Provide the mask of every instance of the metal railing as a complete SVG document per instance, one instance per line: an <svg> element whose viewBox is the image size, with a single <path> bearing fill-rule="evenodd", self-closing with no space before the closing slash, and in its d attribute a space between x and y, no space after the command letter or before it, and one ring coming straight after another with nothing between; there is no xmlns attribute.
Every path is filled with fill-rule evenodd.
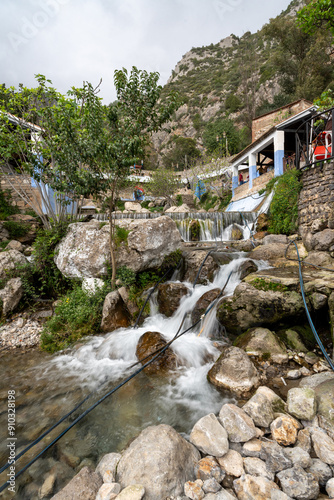
<svg viewBox="0 0 334 500"><path fill-rule="evenodd" d="M295 164L298 169L304 169L311 166L326 161L331 161L334 157L332 147L332 139L334 135L334 107L317 113L307 120L297 129L295 134L296 142L296 151Z"/></svg>

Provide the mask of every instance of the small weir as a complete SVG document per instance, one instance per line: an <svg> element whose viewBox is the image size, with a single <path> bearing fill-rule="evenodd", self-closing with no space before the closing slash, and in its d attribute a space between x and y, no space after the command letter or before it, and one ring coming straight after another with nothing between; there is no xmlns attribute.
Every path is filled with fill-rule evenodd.
<svg viewBox="0 0 334 500"><path fill-rule="evenodd" d="M242 235L242 239L249 239L253 230L255 222L257 218L257 212L215 212L209 213L195 212L183 213L179 212L163 213L125 213L117 212L112 215L116 220L127 219L151 219L159 217L163 215L171 217L176 223L181 235L183 241L188 242L192 240L192 233L191 229L194 222L198 222L200 230L198 236L197 241L227 241L231 239L233 229L238 229ZM95 214L93 217L98 220L103 221L109 220L107 214Z"/></svg>
<svg viewBox="0 0 334 500"><path fill-rule="evenodd" d="M38 492L46 477L54 472L57 476L56 490L60 490L83 465L94 466L103 454L120 451L145 427L162 423L172 425L177 431L188 435L197 419L210 412L217 413L225 402L236 402L233 398L224 396L208 383L206 376L209 370L220 354L220 348L228 342L223 336L213 308L201 324L175 341L171 347L178 358L178 367L167 375L149 377L142 372L78 423L43 456L17 479L18 492L15 497L20 500L38 498ZM137 360L136 347L139 339L144 332L161 332L166 341L172 340L187 312L188 314L181 330L186 330L192 323L191 314L198 299L208 290L225 287L228 276L232 273L223 295L231 295L240 281L239 269L247 254L229 253L230 262L220 267L212 284L193 287L192 283L185 283L189 291L172 317L168 318L158 312L154 295L151 300L151 314L138 329L122 328L104 336L95 336L67 351L51 357L39 351L24 354L10 353L2 356L0 367L0 397L6 401L8 387L16 390L16 450L21 450L64 415L93 390L98 390L92 399L70 418L70 422L95 401L135 370L132 366ZM16 463L17 472L68 426L69 421L65 421ZM6 411L0 414L0 466L8 461ZM1 485L7 480L6 471L0 475ZM256 262L259 268L267 267L266 263Z"/></svg>

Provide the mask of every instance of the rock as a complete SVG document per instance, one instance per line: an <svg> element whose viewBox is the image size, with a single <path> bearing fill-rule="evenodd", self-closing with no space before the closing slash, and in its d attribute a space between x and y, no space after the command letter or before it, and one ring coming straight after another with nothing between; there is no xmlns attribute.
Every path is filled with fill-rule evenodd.
<svg viewBox="0 0 334 500"><path fill-rule="evenodd" d="M262 444L260 440L256 438L253 439L245 443L242 448L242 455L245 456L260 458L262 448Z"/></svg>
<svg viewBox="0 0 334 500"><path fill-rule="evenodd" d="M168 317L172 316L178 308L180 304L181 299L189 293L189 289L182 283L164 283L159 285L158 286L158 292L157 299L159 307L159 312L163 314Z"/></svg>
<svg viewBox="0 0 334 500"><path fill-rule="evenodd" d="M287 373L285 378L289 380L296 380L300 378L301 378L302 374L300 369L297 369L293 370L289 370Z"/></svg>
<svg viewBox="0 0 334 500"><path fill-rule="evenodd" d="M117 465L121 457L121 454L117 453L111 453L104 455L102 459L99 462L96 468L95 472L99 474L102 478L107 471L111 471L114 476L114 480L116 476L116 471Z"/></svg>
<svg viewBox="0 0 334 500"><path fill-rule="evenodd" d="M231 233L230 240L235 241L237 241L243 239L243 233L239 227L235 224L233 224L231 229Z"/></svg>
<svg viewBox="0 0 334 500"><path fill-rule="evenodd" d="M165 498L171 495L181 495L183 492L183 486L186 481L195 479L194 467L200 458L200 452L178 434L171 426L164 425L152 426L145 428L123 453L117 467L117 474L116 478L123 488L137 482L141 484L145 489L145 500L155 500L158 498ZM170 465L166 469L166 464Z"/></svg>
<svg viewBox="0 0 334 500"><path fill-rule="evenodd" d="M237 497L233 494L225 489L223 489L221 490L215 494L210 493L205 496L204 499L205 500L235 500Z"/></svg>
<svg viewBox="0 0 334 500"><path fill-rule="evenodd" d="M96 278L84 278L82 282L82 289L88 293L88 294L93 295L100 289L102 289L105 285L104 281L102 279Z"/></svg>
<svg viewBox="0 0 334 500"><path fill-rule="evenodd" d="M279 337L284 343L287 347L295 351L300 352L306 353L307 349L301 339L299 335L295 330L291 329L286 329L288 330L279 331L278 334Z"/></svg>
<svg viewBox="0 0 334 500"><path fill-rule="evenodd" d="M308 420L311 421L315 417L316 413L316 408L315 393L313 389L309 388L293 388L288 391L287 400L287 411L292 415L298 419Z"/></svg>
<svg viewBox="0 0 334 500"><path fill-rule="evenodd" d="M218 481L217 481L213 478L211 478L204 481L202 488L205 493L215 493L222 489L222 488Z"/></svg>
<svg viewBox="0 0 334 500"><path fill-rule="evenodd" d="M42 486L41 487L38 494L39 498L42 499L51 496L53 492L56 480L56 474L52 473L54 474L49 474L45 479Z"/></svg>
<svg viewBox="0 0 334 500"><path fill-rule="evenodd" d="M206 310L219 295L221 293L221 289L220 288L217 288L210 290L202 295L198 300L195 305L191 314L191 324L193 324L200 320L200 319L203 313L204 314Z"/></svg>
<svg viewBox="0 0 334 500"><path fill-rule="evenodd" d="M190 224L189 222L189 227L190 241L198 241L200 240L201 228L200 222L197 220L191 220Z"/></svg>
<svg viewBox="0 0 334 500"><path fill-rule="evenodd" d="M326 485L326 491L330 498L334 498L334 478L333 478L329 480Z"/></svg>
<svg viewBox="0 0 334 500"><path fill-rule="evenodd" d="M258 268L257 269L257 265L252 261L253 260L247 259L241 264L238 270L240 280L242 280L247 276L252 273L256 272Z"/></svg>
<svg viewBox="0 0 334 500"><path fill-rule="evenodd" d="M136 272L157 268L162 264L164 257L179 248L181 243L181 237L174 221L169 216L163 216L155 219L139 219L135 220L125 219L121 221L117 221L119 226L129 231L126 241L122 242L117 249L117 263L119 267L126 265ZM75 223L69 225L68 232L56 248L55 262L59 270L67 277L98 277L107 274L106 263L110 262L109 235L109 225L102 226L98 221L93 220L88 223Z"/></svg>
<svg viewBox="0 0 334 500"><path fill-rule="evenodd" d="M196 478L201 480L205 482L207 480L213 478L219 483L222 481L225 475L224 471L222 470L217 461L214 457L210 456L206 456L199 461L195 468ZM222 461L222 458L217 459ZM223 458L226 456L225 454Z"/></svg>
<svg viewBox="0 0 334 500"><path fill-rule="evenodd" d="M143 360L142 365L150 361L157 350L165 347L168 344L159 332L147 332L139 338L136 350L136 355L139 360ZM144 369L144 371L147 375L160 373L175 369L177 365L177 359L173 350L169 346L159 357Z"/></svg>
<svg viewBox="0 0 334 500"><path fill-rule="evenodd" d="M276 490L276 489L271 491L271 495L270 499L273 500L294 500L289 496L285 494L285 493L280 490Z"/></svg>
<svg viewBox="0 0 334 500"><path fill-rule="evenodd" d="M265 260L271 262L269 263L274 263L277 259L284 258L287 246L286 244L276 243L272 243L270 244L262 245L257 247L252 250L250 254L250 258L256 260ZM267 235L264 239L268 237Z"/></svg>
<svg viewBox="0 0 334 500"><path fill-rule="evenodd" d="M5 287L0 292L0 301L2 301L2 312L5 317L16 308L22 297L23 293L23 288L21 278L12 278L7 282Z"/></svg>
<svg viewBox="0 0 334 500"><path fill-rule="evenodd" d="M125 202L124 206L125 210L132 212L139 213L142 211L142 208L140 203L136 202Z"/></svg>
<svg viewBox="0 0 334 500"><path fill-rule="evenodd" d="M203 481L199 480L194 481L194 482L190 481L186 482L184 486L184 492L187 497L193 500L201 500L204 498L205 494L203 490L202 489Z"/></svg>
<svg viewBox="0 0 334 500"><path fill-rule="evenodd" d="M296 447L298 447L302 449L308 453L310 453L311 449L311 438L310 434L309 429L302 429L298 432L297 436Z"/></svg>
<svg viewBox="0 0 334 500"><path fill-rule="evenodd" d="M312 306L315 311L317 311L321 309L327 305L328 300L326 295L316 292L314 292L314 293L310 295L310 299Z"/></svg>
<svg viewBox="0 0 334 500"><path fill-rule="evenodd" d="M289 242L289 240L287 236L286 235L278 234L270 234L263 239L263 243L264 245L279 244L287 245Z"/></svg>
<svg viewBox="0 0 334 500"><path fill-rule="evenodd" d="M304 260L304 262L318 266L330 268L333 268L334 264L334 261L328 252L311 251L308 255Z"/></svg>
<svg viewBox="0 0 334 500"><path fill-rule="evenodd" d="M261 386L257 389L256 394L263 394L270 401L272 408L274 412L278 412L285 411L286 407L286 405L284 401L271 389L265 386Z"/></svg>
<svg viewBox="0 0 334 500"><path fill-rule="evenodd" d="M23 253L24 249L24 247L21 242L14 240L12 240L7 244L6 249L7 250L15 250L19 252Z"/></svg>
<svg viewBox="0 0 334 500"><path fill-rule="evenodd" d="M21 253L16 250L5 251L0 253L0 278L3 279L7 277L8 271L12 271L12 270L16 269L17 265L23 265L28 262L25 256Z"/></svg>
<svg viewBox="0 0 334 500"><path fill-rule="evenodd" d="M248 416L246 412L242 409L233 404L224 404L219 413L219 420L226 430L228 435L229 441L238 443L245 442L250 440L256 436L256 431L254 423L252 419Z"/></svg>
<svg viewBox="0 0 334 500"><path fill-rule="evenodd" d="M334 245L334 230L330 229L326 229L322 231L317 233L312 236L311 245L313 250L320 251L330 251L332 246Z"/></svg>
<svg viewBox="0 0 334 500"><path fill-rule="evenodd" d="M215 457L221 457L225 455L229 449L227 433L225 429L219 422L215 415L212 413L201 418L194 426L190 435L190 442L194 444L199 450L206 454L212 455Z"/></svg>
<svg viewBox="0 0 334 500"><path fill-rule="evenodd" d="M311 458L308 452L301 448L301 447L296 446L292 448L285 448L284 452L285 456L289 458L294 466L299 466L305 469L311 465Z"/></svg>
<svg viewBox="0 0 334 500"><path fill-rule="evenodd" d="M315 389L318 386L324 382L330 381L331 379L334 383L334 372L325 372L323 373L318 373L303 379L299 384L299 387L307 387Z"/></svg>
<svg viewBox="0 0 334 500"><path fill-rule="evenodd" d="M270 428L273 439L281 445L287 446L291 445L295 443L297 439L298 427L294 419L288 415L282 415L274 420L270 426Z"/></svg>
<svg viewBox="0 0 334 500"><path fill-rule="evenodd" d="M10 237L8 230L3 226L3 221L0 221L0 241L8 241Z"/></svg>
<svg viewBox="0 0 334 500"><path fill-rule="evenodd" d="M334 434L334 379L330 379L315 387L314 390L316 395L317 407L317 411L319 418L322 417L328 421L332 427L332 431Z"/></svg>
<svg viewBox="0 0 334 500"><path fill-rule="evenodd" d="M98 491L102 485L102 479L99 474L92 471L87 467L84 467L62 490L52 497L52 500L65 500L77 498L81 500L95 500Z"/></svg>
<svg viewBox="0 0 334 500"><path fill-rule="evenodd" d="M292 467L292 461L286 456L282 447L275 442L262 442L262 445L260 454L260 458L266 462L267 468L271 471L275 473Z"/></svg>
<svg viewBox="0 0 334 500"><path fill-rule="evenodd" d="M326 464L319 459L311 459L311 463L309 467L307 469L306 467L306 472L311 473L319 483L320 486L325 486L328 481L332 476L333 474L331 468Z"/></svg>
<svg viewBox="0 0 334 500"><path fill-rule="evenodd" d="M219 302L217 308L217 318L220 322L230 332L234 334L238 334L254 327L271 325L283 320L294 318L294 320L304 312L304 305L300 294L293 291L279 292L281 291L267 291L259 290L248 283L242 282L235 289L233 296L223 297Z"/></svg>
<svg viewBox="0 0 334 500"><path fill-rule="evenodd" d="M268 227L268 215L264 213L261 213L258 217L256 223L256 231L259 232L263 231L267 231Z"/></svg>
<svg viewBox="0 0 334 500"><path fill-rule="evenodd" d="M117 483L104 483L99 490L95 500L111 500L117 497L117 496L120 491L120 485Z"/></svg>
<svg viewBox="0 0 334 500"><path fill-rule="evenodd" d="M116 290L109 293L106 297L103 305L101 327L102 332L110 332L121 327L126 327L130 326L131 322L131 318L130 314L125 305L118 291Z"/></svg>
<svg viewBox="0 0 334 500"><path fill-rule="evenodd" d="M182 280L189 282L193 284L205 257L207 256L207 251L183 251L184 261L184 268ZM209 255L205 262L197 279L197 283L205 285L213 281L215 272L219 269L219 264L215 261L211 255Z"/></svg>
<svg viewBox="0 0 334 500"><path fill-rule="evenodd" d="M127 309L131 315L133 319L137 316L139 312L139 308L136 302L135 301L130 299L130 295L129 291L126 287L122 286L122 287L117 289ZM142 314L142 318L144 318L146 313L143 310Z"/></svg>
<svg viewBox="0 0 334 500"><path fill-rule="evenodd" d="M248 474L244 474L238 479L234 480L233 484L235 492L236 492L239 500L248 500L252 499L261 500L266 500L270 499L271 495L271 491L274 489L279 489L277 485L274 482L263 477L255 477Z"/></svg>
<svg viewBox="0 0 334 500"><path fill-rule="evenodd" d="M294 498L298 500L310 500L318 498L319 490L319 486L313 475L305 472L301 467L297 466L292 468L281 471L277 475L284 493L288 494Z"/></svg>
<svg viewBox="0 0 334 500"><path fill-rule="evenodd" d="M240 477L244 472L243 463L243 459L241 455L236 451L231 449L222 457L218 457L218 462L220 466L226 474L232 476L236 477Z"/></svg>
<svg viewBox="0 0 334 500"><path fill-rule="evenodd" d="M269 329L257 327L249 330L244 334L240 336L235 340L234 345L243 349L250 355L261 357L269 357L273 362L281 364L288 362L288 355L285 347L275 335Z"/></svg>
<svg viewBox="0 0 334 500"><path fill-rule="evenodd" d="M245 352L237 347L228 347L223 352L208 373L208 381L219 388L225 389L238 395L245 395L255 388L259 385L259 376L257 370Z"/></svg>
<svg viewBox="0 0 334 500"><path fill-rule="evenodd" d="M274 415L271 403L267 397L263 394L257 392L242 408L252 419L256 426L263 427L268 427L274 419Z"/></svg>
<svg viewBox="0 0 334 500"><path fill-rule="evenodd" d="M334 465L334 440L329 437L324 431L319 428L312 427L310 430L312 441L313 447L317 457L325 463L329 465Z"/></svg>
<svg viewBox="0 0 334 500"><path fill-rule="evenodd" d="M145 497L146 498L153 498L151 497L146 497L145 493L145 488L140 484L133 484L129 486L128 486L117 495L117 500L140 500Z"/></svg>
<svg viewBox="0 0 334 500"><path fill-rule="evenodd" d="M261 476L273 481L275 476L274 473L268 470L265 462L262 460L258 458L254 457L245 457L243 463L244 463L244 467L246 474L249 474L253 476Z"/></svg>

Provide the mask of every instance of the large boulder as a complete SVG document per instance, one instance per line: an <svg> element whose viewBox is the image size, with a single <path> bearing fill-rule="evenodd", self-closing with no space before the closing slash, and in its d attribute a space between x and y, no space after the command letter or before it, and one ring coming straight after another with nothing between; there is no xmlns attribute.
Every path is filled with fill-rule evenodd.
<svg viewBox="0 0 334 500"><path fill-rule="evenodd" d="M166 347L167 343L159 332L147 332L141 336L136 347L136 355L143 365L149 361L159 349ZM169 346L159 357L144 369L146 374L153 374L165 372L171 369L175 369L177 365L177 359L175 354Z"/></svg>
<svg viewBox="0 0 334 500"><path fill-rule="evenodd" d="M0 301L2 301L2 315L6 316L15 309L22 297L23 293L23 288L21 278L14 278L9 280L6 285L4 289L0 290Z"/></svg>
<svg viewBox="0 0 334 500"><path fill-rule="evenodd" d="M78 498L82 500L95 500L97 494L99 490L103 483L101 476L97 473L92 471L87 467L84 467L62 490L52 497L52 500L66 500Z"/></svg>
<svg viewBox="0 0 334 500"><path fill-rule="evenodd" d="M275 334L268 329L259 327L257 328L252 328L237 338L234 344L244 350L250 355L261 357L267 357L277 364L288 362L288 356L287 351L284 345L276 336Z"/></svg>
<svg viewBox="0 0 334 500"><path fill-rule="evenodd" d="M334 249L334 230L332 229L326 229L313 235L311 240L311 244L312 250L321 251L333 251Z"/></svg>
<svg viewBox="0 0 334 500"><path fill-rule="evenodd" d="M198 300L195 305L191 315L191 323L193 324L200 320L201 316L205 313L206 310L219 295L221 293L221 289L220 288L217 288L210 290L202 295Z"/></svg>
<svg viewBox="0 0 334 500"><path fill-rule="evenodd" d="M266 291L260 290L247 283L240 283L235 290L233 296L223 297L220 301L217 307L217 318L227 331L236 334L243 332L252 327L270 325L289 318L296 318L304 312L304 307L301 295L293 291L280 292L282 291Z"/></svg>
<svg viewBox="0 0 334 500"><path fill-rule="evenodd" d="M254 365L245 352L237 347L227 347L209 371L208 374L208 378L209 382L218 387L236 394L240 396L249 394L251 390L258 386L260 381L257 370Z"/></svg>
<svg viewBox="0 0 334 500"><path fill-rule="evenodd" d="M181 237L174 221L170 217L164 216L154 219L131 220L127 219L117 221L117 225L128 231L127 238L118 245L116 258L118 266L127 266L138 272L148 269L156 269L162 264L164 257L179 248L181 244ZM107 264L110 260L109 237L109 224L103 225L95 219L87 223L78 223L70 224L67 234L56 248L55 262L59 270L67 277L98 277L107 273Z"/></svg>
<svg viewBox="0 0 334 500"><path fill-rule="evenodd" d="M145 500L155 500L183 494L183 488L186 481L195 481L195 466L201 457L199 451L178 434L172 427L164 424L157 426L151 426L142 431L124 452L118 464L116 478L123 488L136 483L141 484L145 489Z"/></svg>
<svg viewBox="0 0 334 500"><path fill-rule="evenodd" d="M159 312L163 314L168 317L172 316L179 306L182 298L183 297L188 294L189 289L184 284L180 283L163 283L158 286L157 300L159 308Z"/></svg>
<svg viewBox="0 0 334 500"><path fill-rule="evenodd" d="M18 265L22 265L28 262L26 258L23 254L16 250L5 251L0 253L0 279L6 278L9 272L15 269Z"/></svg>
<svg viewBox="0 0 334 500"><path fill-rule="evenodd" d="M183 251L184 261L184 271L182 279L183 281L187 281L193 283L205 258L207 255L207 251ZM213 281L215 272L219 269L219 265L210 254L205 262L197 279L197 284L203 284L205 285Z"/></svg>
<svg viewBox="0 0 334 500"><path fill-rule="evenodd" d="M118 328L123 327L128 327L131 323L131 316L125 305L123 300L120 295L117 290L109 293L105 298L102 313L101 330L104 332L110 332Z"/></svg>

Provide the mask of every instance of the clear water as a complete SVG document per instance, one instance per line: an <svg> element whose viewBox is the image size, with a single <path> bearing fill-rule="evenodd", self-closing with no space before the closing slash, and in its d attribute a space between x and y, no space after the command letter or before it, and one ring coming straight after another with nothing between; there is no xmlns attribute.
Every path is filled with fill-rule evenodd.
<svg viewBox="0 0 334 500"><path fill-rule="evenodd" d="M184 335L173 343L172 347L178 358L178 368L165 377L159 376L147 376L142 372L91 412L23 475L16 483L21 486L16 498L33 498L31 491L41 485L49 472L58 460L72 462L72 476L82 460L88 459L94 463L105 453L122 450L144 427L161 423L172 425L176 430L187 435L197 420L210 412L216 413L224 403L233 399L219 392L207 382L206 375L220 354L219 346L226 344L226 339L215 340L220 334L214 308L197 329ZM239 253L230 263L220 268L213 283L207 286L198 285L194 288L188 282L189 293L182 300L179 308L170 319L158 313L154 297L151 304L152 314L139 329L123 328L103 336L96 336L67 352L52 357L37 351L25 354L8 354L1 359L0 378L0 398L5 409L7 389L16 389L17 413L17 450L22 449L73 407L84 397L92 391L97 391L74 415L78 415L138 368L130 366L137 361L135 353L138 340L142 334L148 331L159 331L167 341L174 337L185 314L192 311L197 301L205 292L225 285L228 275L233 271L225 291L225 295L232 294L240 279L237 270L246 257ZM4 410L0 415L0 464L6 462L8 454L6 446L7 433L6 424L7 414ZM27 454L30 459L68 425L67 421ZM190 326L191 321L188 316L183 325L182 332ZM57 489L61 488L69 479L65 478L57 482ZM16 465L17 472L27 460L23 457ZM4 472L0 477L2 483L7 479ZM265 263L256 263L261 268L266 267Z"/></svg>

